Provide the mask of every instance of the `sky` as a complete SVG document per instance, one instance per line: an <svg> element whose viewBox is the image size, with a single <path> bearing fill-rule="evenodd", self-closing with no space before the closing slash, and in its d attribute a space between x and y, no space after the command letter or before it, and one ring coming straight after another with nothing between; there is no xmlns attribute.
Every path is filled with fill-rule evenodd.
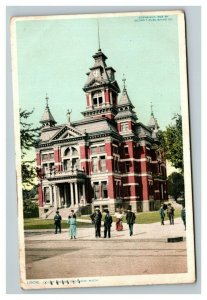
<svg viewBox="0 0 207 300"><path fill-rule="evenodd" d="M98 34L98 21L99 23L100 46L102 51L108 58L106 62L108 66L112 66L116 70L115 77L122 91L123 85L122 78L125 73L127 92L135 108L139 121L147 125L150 117L152 103L155 116L161 129L163 129L172 122L172 118L175 113L180 113L180 86L178 40L177 16L146 17L134 16L132 17L100 18L86 18L55 20L34 20L20 21L16 22L19 105L23 109L29 110L36 109L30 119L35 126L40 126L39 122L44 111L46 92L49 97L49 106L52 114L58 124L63 124L67 122L66 114L68 109L72 109L71 122L84 118L80 113L86 109L85 93L82 89L87 79L86 74L93 65L94 61L92 57L97 51L99 47Z"/></svg>

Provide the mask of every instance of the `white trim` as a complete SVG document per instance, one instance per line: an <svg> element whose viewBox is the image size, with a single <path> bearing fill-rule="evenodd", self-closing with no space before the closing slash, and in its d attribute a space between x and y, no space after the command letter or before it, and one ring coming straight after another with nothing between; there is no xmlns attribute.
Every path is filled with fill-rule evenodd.
<svg viewBox="0 0 207 300"><path fill-rule="evenodd" d="M135 186L135 185L139 186L139 183L125 183L127 184L123 184L123 186Z"/></svg>
<svg viewBox="0 0 207 300"><path fill-rule="evenodd" d="M147 159L145 158L140 159L130 158L126 158L124 159L120 159L121 162L128 161L134 161L138 162L143 161L147 161Z"/></svg>

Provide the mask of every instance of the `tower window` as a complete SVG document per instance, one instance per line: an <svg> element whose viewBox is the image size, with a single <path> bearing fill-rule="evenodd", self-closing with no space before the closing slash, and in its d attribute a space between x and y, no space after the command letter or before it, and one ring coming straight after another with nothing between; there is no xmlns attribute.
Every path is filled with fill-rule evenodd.
<svg viewBox="0 0 207 300"><path fill-rule="evenodd" d="M129 153L128 146L124 147L124 152L127 156Z"/></svg>
<svg viewBox="0 0 207 300"><path fill-rule="evenodd" d="M93 105L95 106L99 106L97 107L102 106L103 103L102 92L100 91L95 93L94 92L92 99L93 97Z"/></svg>
<svg viewBox="0 0 207 300"><path fill-rule="evenodd" d="M121 126L121 131L123 131L123 132L128 130L128 123L122 123Z"/></svg>

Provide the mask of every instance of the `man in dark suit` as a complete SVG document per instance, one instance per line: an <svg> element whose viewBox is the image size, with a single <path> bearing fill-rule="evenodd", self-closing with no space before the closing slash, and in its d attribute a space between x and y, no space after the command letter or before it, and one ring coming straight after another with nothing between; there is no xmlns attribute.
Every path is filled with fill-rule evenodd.
<svg viewBox="0 0 207 300"><path fill-rule="evenodd" d="M99 209L100 208L96 208L94 213L90 216L92 221L95 226L95 237L101 237L101 223L102 215Z"/></svg>
<svg viewBox="0 0 207 300"><path fill-rule="evenodd" d="M56 235L59 228L59 233L61 233L61 222L62 218L60 214L59 216L59 211L56 211L56 214L54 218L55 232Z"/></svg>
<svg viewBox="0 0 207 300"><path fill-rule="evenodd" d="M133 234L133 226L135 222L136 218L136 217L135 213L131 211L131 206L129 206L127 210L126 219L127 223L129 227L130 236L134 235Z"/></svg>
<svg viewBox="0 0 207 300"><path fill-rule="evenodd" d="M104 222L104 238L106 238L107 237L107 233L108 233L108 238L112 237L111 236L111 226L113 221L111 216L108 209L107 211L106 209L106 214Z"/></svg>

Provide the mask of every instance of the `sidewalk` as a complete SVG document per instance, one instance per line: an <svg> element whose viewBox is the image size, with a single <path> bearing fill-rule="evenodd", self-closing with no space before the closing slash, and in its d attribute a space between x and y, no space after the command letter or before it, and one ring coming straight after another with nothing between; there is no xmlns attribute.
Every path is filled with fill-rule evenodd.
<svg viewBox="0 0 207 300"><path fill-rule="evenodd" d="M127 223L123 223L123 231L116 231L115 227L115 223L113 222L111 230L111 239L104 239L107 240L129 240L152 241L167 241L168 238L182 237L185 239L186 235L186 231L184 230L184 226L182 222L181 218L175 218L175 225L169 225L169 220L165 221L165 225L163 227L160 223L144 224L134 224L134 232L133 236L129 237L129 231ZM27 240L68 240L69 236L68 229L63 229L61 234L54 234L54 230L25 230ZM104 227L102 225L101 230L101 238L95 238L95 228L77 228L77 240L103 240L104 231Z"/></svg>

